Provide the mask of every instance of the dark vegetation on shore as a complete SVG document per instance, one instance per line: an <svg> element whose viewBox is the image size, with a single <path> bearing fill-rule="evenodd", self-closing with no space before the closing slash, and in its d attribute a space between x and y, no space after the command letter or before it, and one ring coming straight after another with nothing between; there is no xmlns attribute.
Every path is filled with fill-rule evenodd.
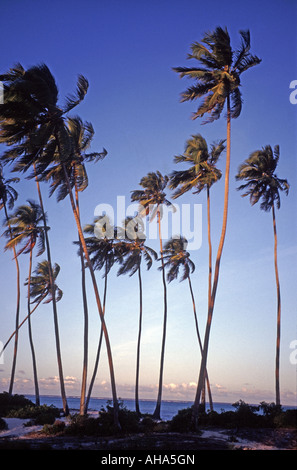
<svg viewBox="0 0 297 470"><path fill-rule="evenodd" d="M5 392L0 395L0 430L5 429L6 425L4 418L15 418L30 419L25 425L43 425L42 433L49 435L84 436L98 436L127 435L141 433L163 433L167 432L186 433L199 433L199 428L197 432L193 423L193 416L192 407L181 410L169 421L157 421L150 415L143 415L139 416L136 412L129 410L120 402L119 417L121 430L114 430L113 407L111 401L98 412L98 417L88 415L84 416L73 414L67 418L67 426L64 420L59 419L63 414L62 410L53 406L42 405L38 406L22 395L10 395ZM258 429L262 428L273 429L286 428L297 429L297 409L288 409L284 411L281 406L271 403L261 402L259 406L252 406L240 400L232 405L236 410L218 413L214 411L200 412L200 428L209 428L209 427L230 429L249 428Z"/></svg>

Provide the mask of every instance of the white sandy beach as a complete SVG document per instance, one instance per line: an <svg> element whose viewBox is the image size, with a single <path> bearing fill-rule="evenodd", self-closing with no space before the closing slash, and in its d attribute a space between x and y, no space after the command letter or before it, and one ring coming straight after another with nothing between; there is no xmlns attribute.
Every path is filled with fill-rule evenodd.
<svg viewBox="0 0 297 470"><path fill-rule="evenodd" d="M29 426L27 427L23 425L29 421L31 420L29 419L11 418L4 418L8 426L8 428L9 429L0 431L0 438L6 437L10 437L10 438L14 437L19 438L26 436L26 434L33 432L36 432L41 430L43 426Z"/></svg>

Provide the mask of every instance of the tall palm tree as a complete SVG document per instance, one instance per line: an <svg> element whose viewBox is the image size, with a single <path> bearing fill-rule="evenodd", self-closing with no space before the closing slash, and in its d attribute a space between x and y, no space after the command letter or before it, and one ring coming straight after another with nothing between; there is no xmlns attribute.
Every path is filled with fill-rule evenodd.
<svg viewBox="0 0 297 470"><path fill-rule="evenodd" d="M173 171L170 176L170 188L175 190L172 197L176 199L188 191L193 191L193 194L200 194L201 191L206 188L207 196L207 214L208 236L209 253L208 286L208 308L210 307L211 301L212 269L212 253L211 230L210 203L210 187L221 178L222 173L216 166L219 158L225 148L224 140L212 143L209 150L206 140L199 134L195 134L186 143L184 155L175 156L174 163L185 163L191 167L185 170Z"/></svg>
<svg viewBox="0 0 297 470"><path fill-rule="evenodd" d="M170 201L166 198L166 194L164 191L168 183L169 179L168 175L163 176L159 171L155 172L151 172L140 180L140 185L144 189L132 191L131 198L132 201L139 201L141 209L139 215L150 215L150 220L153 220L157 215L157 220L159 235L161 262L162 267L164 266L162 240L161 221L163 210L163 205L173 207ZM163 376L165 349L167 322L167 290L164 269L162 269L162 276L164 296L164 306L163 329L162 345L161 350L160 369L158 391L157 401L155 410L152 416L156 419L160 419L161 402L162 398Z"/></svg>
<svg viewBox="0 0 297 470"><path fill-rule="evenodd" d="M188 280L192 303L197 337L201 353L202 355L202 343L198 323L196 304L193 291L190 274L194 273L195 265L190 257L190 253L186 250L188 242L185 237L176 237L168 240L165 245L163 250L164 258L164 269L168 269L167 278L168 284L179 277L180 270L184 270L181 276L181 281ZM205 379L207 384L209 399L210 409L213 410L213 403L208 374L206 370ZM202 405L205 406L205 401Z"/></svg>
<svg viewBox="0 0 297 470"><path fill-rule="evenodd" d="M39 390L37 374L37 369L35 351L33 340L30 312L30 295L32 267L32 261L33 249L38 242L39 247L38 256L45 251L44 234L44 227L40 225L43 221L43 216L42 211L39 205L29 200L27 205L23 205L17 208L13 214L9 218L7 222L8 229L6 230L5 234L9 239L6 245L6 249L22 245L16 256L18 256L22 253L29 253L30 257L29 260L28 289L27 299L28 317L28 326L29 338L32 356L33 368L33 372L35 388L36 404L40 404Z"/></svg>
<svg viewBox="0 0 297 470"><path fill-rule="evenodd" d="M143 223L141 218L137 217L127 217L124 222L124 227L126 238L121 245L122 254L119 258L120 266L117 275L129 274L131 278L136 272L138 273L139 293L139 321L137 347L136 368L135 393L135 406L136 412L139 416L141 415L139 403L139 382L140 360L140 346L141 344L143 304L142 299L142 284L141 267L142 259L144 259L146 264L147 270L151 268L153 261L157 259L157 253L151 248L145 245L145 235L143 231Z"/></svg>
<svg viewBox="0 0 297 470"><path fill-rule="evenodd" d="M276 405L280 405L280 382L279 378L280 358L281 313L281 302L280 287L277 258L277 237L275 211L275 206L280 209L280 191L284 191L287 195L289 190L288 180L279 178L275 172L278 164L280 154L279 150L279 146L275 146L273 150L269 144L261 149L251 153L249 157L240 165L236 177L237 180L245 180L246 182L238 187L238 190L243 190L246 192L241 196L249 196L252 206L261 200L260 209L267 211L272 211L274 238L274 260L276 284L277 296L277 330L276 349L275 372Z"/></svg>
<svg viewBox="0 0 297 470"><path fill-rule="evenodd" d="M43 262L37 264L37 266L34 271L34 275L31 276L30 285L30 290L31 304L35 304L34 308L30 310L30 312L18 326L18 327L11 335L4 345L2 352L5 350L12 338L16 335L18 331L21 327L35 311L41 303L48 303L52 302L52 292L51 288L49 270L48 261L44 260ZM62 290L55 284L56 302L60 301L63 295ZM60 267L56 262L53 267L53 272L55 281L60 271ZM28 285L28 281L24 285Z"/></svg>
<svg viewBox="0 0 297 470"><path fill-rule="evenodd" d="M77 116L67 119L67 126L71 142L71 151L65 165L71 187L74 191L76 208L79 220L80 220L79 193L85 190L88 185L88 177L85 165L86 161L97 161L103 159L107 153L105 149L101 152L87 152L94 136L94 129L91 123L87 122L83 123L80 117ZM84 344L83 367L80 406L80 413L85 414L85 407L88 361L88 307L86 290L85 267L82 245L79 240L79 254L81 262L82 292L84 319ZM63 200L68 194L68 188L65 181L64 173L64 169L59 160L59 156L57 155L57 161L47 169L41 172L39 179L43 181L51 181L50 192L50 196L57 190L57 201Z"/></svg>
<svg viewBox="0 0 297 470"><path fill-rule="evenodd" d="M205 97L193 115L193 119L204 116L207 112L208 116L204 122L212 122L220 117L226 104L227 112L226 165L225 174L224 208L221 234L217 254L213 281L211 301L208 311L208 317L203 346L203 352L194 406L194 418L197 424L200 399L206 366L211 325L219 276L221 258L226 234L228 210L231 145L231 119L239 117L242 107L242 97L240 89L242 73L261 62L259 58L250 53L250 31L240 31L241 45L237 50L232 50L230 38L227 28L218 27L212 32L206 33L200 43L196 42L191 45L192 53L187 57L198 61L200 67L177 67L173 69L182 77L188 77L195 80L195 84L187 89L182 95L181 101L191 101Z"/></svg>
<svg viewBox="0 0 297 470"><path fill-rule="evenodd" d="M225 148L225 139L211 144L209 150L206 140L200 134L196 134L186 141L184 154L175 156L174 163L184 163L191 166L185 170L173 171L170 176L170 188L175 190L172 197L175 199L192 190L194 194L200 194L201 191L206 188L207 196L207 216L208 238L209 255L208 280L208 309L210 308L211 302L212 276L212 252L211 229L210 204L210 187L221 178L222 173L216 166L218 160ZM207 378L207 371L204 376Z"/></svg>
<svg viewBox="0 0 297 470"><path fill-rule="evenodd" d="M107 293L108 281L108 275L115 262L117 261L119 254L117 241L118 229L112 225L110 218L105 215L96 217L93 224L89 224L84 227L84 233L90 235L90 236L85 239L92 265L94 270L104 270L103 276L104 280L103 304L102 307L104 316L105 314ZM87 413L92 392L97 373L99 362L103 336L103 327L101 326L100 334L97 349L94 367L85 403L84 413Z"/></svg>
<svg viewBox="0 0 297 470"><path fill-rule="evenodd" d="M2 166L0 166L0 211L3 207L6 221L7 223L9 219L7 209L12 210L17 199L18 195L16 191L11 184L19 182L19 178L11 178L6 180L4 177L3 172ZM11 395L13 391L13 387L15 374L16 365L18 348L18 330L19 324L20 302L20 271L18 259L15 248L13 245L12 249L15 262L16 266L17 282L17 293L16 306L15 327L16 331L13 357L12 366L9 389L9 394ZM2 351L4 351L4 347Z"/></svg>
<svg viewBox="0 0 297 470"><path fill-rule="evenodd" d="M81 101L85 95L86 81L84 77L79 76L76 94L66 98L66 102L64 108L58 108L56 104L58 96L58 90L54 79L48 67L44 64L32 67L26 70L18 63L6 73L1 76L5 91L5 102L3 107L0 111L0 125L1 131L0 142L4 143L10 148L0 157L4 164L14 163L13 171L26 171L33 166L40 206L43 214L44 229L46 229L46 217L40 185L37 176L37 165L44 169L49 165L55 148L55 144L52 134L64 134L60 128L63 114L67 113ZM45 230L45 240L52 287L52 301L57 357L60 384L64 413L69 414L64 381L59 332L58 317L54 287L53 271L51 257L51 249L47 230ZM50 142L46 153L44 147Z"/></svg>
<svg viewBox="0 0 297 470"><path fill-rule="evenodd" d="M72 151L71 141L65 120L68 113L84 99L88 89L88 81L81 74L78 78L76 92L72 95L67 96L64 106L58 106L58 89L54 78L47 66L43 64L32 67L26 71L19 64L6 73L0 76L0 80L4 83L4 88L6 99L3 107L0 111L0 122L1 136L0 141L12 147L3 157L3 161L7 162L17 160L16 170L26 171L33 163L36 168L38 163L37 174L42 173L55 159L55 155L58 154L64 171L65 181L73 214L91 278L99 314L103 327L107 350L111 380L112 393L114 405L114 423L116 428L120 428L118 416L118 404L115 378L111 348L109 337L104 318L101 301L95 275L84 238L79 216L73 195L70 181L65 163Z"/></svg>

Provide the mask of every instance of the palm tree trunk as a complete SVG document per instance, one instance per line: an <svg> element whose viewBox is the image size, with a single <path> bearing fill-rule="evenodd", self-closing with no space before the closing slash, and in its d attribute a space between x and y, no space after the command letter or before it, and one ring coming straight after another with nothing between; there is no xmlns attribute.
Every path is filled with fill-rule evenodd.
<svg viewBox="0 0 297 470"><path fill-rule="evenodd" d="M18 335L19 323L20 301L20 272L18 259L15 248L13 245L13 249L14 259L16 264L17 278L17 299L16 310L15 329L16 333L15 338L13 358L11 376L10 378L9 395L12 395L15 373L17 356L18 346ZM9 219L7 211L6 204L4 204L4 208L6 220L8 221ZM1 356L5 348L5 345L0 355ZM10 224L9 226L9 231L10 229Z"/></svg>
<svg viewBox="0 0 297 470"><path fill-rule="evenodd" d="M210 190L208 185L207 188L207 210L208 230L208 235L209 255L209 266L208 287L208 309L209 309L211 302L211 296L212 276L212 246L211 237L210 208Z"/></svg>
<svg viewBox="0 0 297 470"><path fill-rule="evenodd" d="M28 320L29 316L31 316L38 307L45 297L45 295L35 306L30 312L18 326L17 328L11 335L4 345L2 350L0 353L0 357L12 339L18 332L18 331L24 323Z"/></svg>
<svg viewBox="0 0 297 470"><path fill-rule="evenodd" d="M82 383L81 390L80 409L80 413L82 416L85 412L85 407L86 385L87 381L88 361L88 309L86 292L85 273L84 261L82 248L80 243L80 252L82 275L82 280L81 278L82 286L83 307L84 313L84 342L83 365Z"/></svg>
<svg viewBox="0 0 297 470"><path fill-rule="evenodd" d="M85 413L87 413L88 408L91 395L96 377L98 368L101 349L103 336L103 329L101 324L101 326L100 335L97 350L95 361L94 368L92 376L90 383L86 401L85 409ZM105 316L106 297L107 293L107 261L105 264L105 281L104 285L103 306L103 312Z"/></svg>
<svg viewBox="0 0 297 470"><path fill-rule="evenodd" d="M208 235L209 257L209 266L208 287L208 309L209 309L211 302L211 297L212 275L212 249L211 232L211 228L210 207L210 189L208 185L207 187L207 208L208 230ZM213 402L210 390L210 386L208 381L208 388L209 398L210 410L213 411Z"/></svg>
<svg viewBox="0 0 297 470"><path fill-rule="evenodd" d="M89 255L83 234L80 222L76 208L65 164L62 162L65 179L70 199L72 209L77 226L79 236L83 249L86 260L90 273L97 305L99 314L101 321L106 344L109 365L112 391L114 410L114 423L116 428L120 429L120 426L118 412L118 404L114 371L112 355L108 332L105 322L97 284L95 275L94 271Z"/></svg>
<svg viewBox="0 0 297 470"><path fill-rule="evenodd" d="M141 273L140 264L138 268L139 290L139 326L138 337L137 350L136 371L136 375L135 396L135 401L136 413L140 416L141 414L139 404L139 380L140 358L140 345L141 341L142 325L142 284Z"/></svg>
<svg viewBox="0 0 297 470"><path fill-rule="evenodd" d="M207 362L208 348L215 300L219 277L220 263L226 234L228 210L229 186L230 161L231 151L231 120L230 97L228 94L227 99L227 135L226 158L225 181L224 200L224 204L222 228L220 240L217 253L211 299L209 307L203 347L203 351L199 376L196 394L193 409L193 415L196 427L198 423L198 418L199 406L201 394Z"/></svg>
<svg viewBox="0 0 297 470"><path fill-rule="evenodd" d="M163 376L164 363L165 349L166 331L167 325L167 290L164 265L162 243L161 226L161 222L160 211L158 207L157 215L157 219L159 230L160 249L162 268L162 277L164 293L164 310L163 329L163 333L161 353L160 367L159 384L157 400L156 407L153 416L156 419L161 419L160 414L162 396Z"/></svg>
<svg viewBox="0 0 297 470"><path fill-rule="evenodd" d="M83 300L84 322L84 343L83 364L82 383L81 387L80 410L80 415L85 415L85 408L86 386L87 381L88 359L88 308L86 291L85 272L84 260L82 246L79 240L79 248L81 264L81 268L82 296ZM75 182L75 190L76 206L79 218L80 218L79 204L78 191L76 181Z"/></svg>
<svg viewBox="0 0 297 470"><path fill-rule="evenodd" d="M276 349L275 372L275 377L276 399L276 405L280 406L281 402L280 401L280 347L281 325L281 305L280 286L278 270L277 255L277 233L276 229L275 208L273 203L272 208L273 221L274 239L274 257L275 273L277 293L277 330Z"/></svg>
<svg viewBox="0 0 297 470"><path fill-rule="evenodd" d="M197 336L200 349L202 355L202 343L200 334L198 324L196 309L196 305L194 295L190 278L188 275L188 279L191 296L192 300L194 316L196 329ZM213 411L213 404L211 391L209 379L207 370L206 369L205 376L205 380L207 387L209 399L210 410Z"/></svg>
<svg viewBox="0 0 297 470"><path fill-rule="evenodd" d="M34 379L35 393L36 405L39 406L40 404L39 388L38 384L37 371L36 359L33 341L30 310L30 286L31 282L32 262L32 253L33 249L31 246L30 253L29 269L28 282L27 304L28 312L28 325L29 339L31 350L33 366L33 373Z"/></svg>
<svg viewBox="0 0 297 470"><path fill-rule="evenodd" d="M45 237L48 263L51 289L53 312L54 322L54 326L56 345L57 359L59 376L60 384L61 395L63 406L63 410L66 416L69 415L69 409L68 407L65 389L62 362L60 342L58 320L55 291L55 286L52 266L50 246L49 239L46 226L46 217L44 209L40 186L37 176L35 163L33 164L35 175L35 177L39 199L41 210L42 208L43 219L45 231Z"/></svg>

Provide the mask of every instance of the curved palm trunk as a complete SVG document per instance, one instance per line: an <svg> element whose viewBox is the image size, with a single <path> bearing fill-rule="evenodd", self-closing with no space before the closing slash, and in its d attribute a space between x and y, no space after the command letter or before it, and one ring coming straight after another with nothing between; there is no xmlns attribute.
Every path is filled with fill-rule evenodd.
<svg viewBox="0 0 297 470"><path fill-rule="evenodd" d="M135 401L136 413L140 416L141 414L139 404L139 380L140 358L140 345L141 341L142 325L142 284L141 273L140 264L138 269L139 291L139 328L138 335L137 350L136 371L135 397Z"/></svg>
<svg viewBox="0 0 297 470"><path fill-rule="evenodd" d="M189 275L188 279L191 296L192 300L194 316L196 329L197 336L200 349L202 355L202 343L200 334L198 324L196 309L196 305L193 291L191 281ZM209 399L210 410L213 411L213 403L210 385L207 369L205 372L205 382L206 382Z"/></svg>
<svg viewBox="0 0 297 470"><path fill-rule="evenodd" d="M275 372L275 378L276 400L276 405L281 405L280 398L280 346L281 324L281 306L280 285L278 272L277 253L277 233L276 229L275 208L273 203L272 208L273 221L274 239L274 257L275 273L277 293L277 330L276 349Z"/></svg>
<svg viewBox="0 0 297 470"><path fill-rule="evenodd" d="M87 382L88 358L88 308L86 291L85 272L84 260L82 246L79 240L79 246L81 265L81 272L82 294L83 301L84 321L84 343L83 364L82 383L81 387L80 410L80 415L84 415L85 413L86 384ZM75 191L76 205L79 219L80 218L79 205L77 185L75 181Z"/></svg>
<svg viewBox="0 0 297 470"><path fill-rule="evenodd" d="M62 362L59 331L58 320L55 291L55 286L52 266L50 246L49 239L46 226L46 219L40 187L40 185L36 173L36 167L34 162L33 168L34 166L35 177L39 199L41 210L42 208L43 219L45 231L45 237L47 256L51 289L53 312L54 322L54 326L56 345L57 359L59 376L60 384L61 395L63 406L63 410L65 415L69 415L69 409L66 396L63 371Z"/></svg>
<svg viewBox="0 0 297 470"><path fill-rule="evenodd" d="M223 219L221 235L217 253L212 290L212 293L208 310L208 314L203 347L203 351L199 376L196 394L193 409L193 415L196 426L198 423L199 406L207 362L208 348L215 300L219 277L220 263L226 234L228 210L229 184L231 139L231 121L230 98L228 94L227 99L227 135L226 158L225 183Z"/></svg>
<svg viewBox="0 0 297 470"><path fill-rule="evenodd" d="M88 309L86 292L85 275L85 271L83 255L81 244L80 245L80 252L82 275L82 280L81 278L82 286L83 307L84 313L84 342L83 365L82 383L81 390L80 409L80 413L82 416L85 412L85 407L86 385L87 381L88 361Z"/></svg>
<svg viewBox="0 0 297 470"><path fill-rule="evenodd" d="M161 228L160 211L159 208L157 214L158 217L157 222L158 220L159 231L160 249L162 268L162 277L164 292L164 310L163 329L163 333L161 353L160 367L159 384L157 402L155 410L152 416L156 419L161 419L160 415L162 395L163 377L164 362L165 350L166 332L167 326L167 290L164 265L162 243Z"/></svg>
<svg viewBox="0 0 297 470"><path fill-rule="evenodd" d="M211 232L211 228L210 207L210 189L208 185L207 187L207 208L208 230L208 234L209 256L209 266L208 287L208 310L211 302L211 296L212 274L212 251ZM210 390L209 381L208 384L208 390L209 396L210 410L213 411L213 403L211 394Z"/></svg>
<svg viewBox="0 0 297 470"><path fill-rule="evenodd" d="M33 341L32 328L31 324L30 303L30 286L31 282L32 262L32 255L33 247L31 247L30 254L29 268L28 283L28 291L27 295L28 299L27 301L28 315L28 327L29 339L31 350L33 366L33 373L34 379L35 393L36 405L39 406L40 404L39 388L38 384L37 369L35 351Z"/></svg>
<svg viewBox="0 0 297 470"><path fill-rule="evenodd" d="M63 169L71 204L72 209L76 223L80 240L82 245L88 268L89 268L95 296L99 314L101 321L106 344L109 365L111 382L112 394L113 398L114 418L114 423L116 428L120 429L120 426L118 414L118 404L114 371L112 355L108 332L107 329L104 318L104 315L99 294L98 288L94 271L89 255L83 234L80 222L76 208L65 164L62 162Z"/></svg>
<svg viewBox="0 0 297 470"><path fill-rule="evenodd" d="M211 295L212 275L212 246L211 237L210 208L210 193L209 186L207 186L207 210L208 230L208 235L209 255L209 266L208 287L208 309L211 303Z"/></svg>
<svg viewBox="0 0 297 470"><path fill-rule="evenodd" d="M86 414L89 406L89 403L93 388L97 373L98 369L99 362L102 343L103 335L103 329L101 324L101 328L100 335L97 350L95 361L94 368L92 376L90 383L86 401L85 408L85 412ZM107 289L107 264L106 262L104 290L103 303L103 314L105 314L106 299Z"/></svg>
<svg viewBox="0 0 297 470"><path fill-rule="evenodd" d="M18 332L18 331L24 323L28 320L29 316L31 316L38 307L43 300L44 300L45 296L44 296L35 306L30 312L18 326L17 328L11 335L4 345L2 350L0 353L0 357L12 339Z"/></svg>
<svg viewBox="0 0 297 470"><path fill-rule="evenodd" d="M16 308L15 327L16 335L15 333L15 338L13 358L11 375L10 379L9 394L12 396L15 373L17 356L18 346L18 335L19 323L20 301L20 272L18 260L16 252L15 247L13 247L13 251L15 263L16 263L17 279L17 303ZM7 211L6 204L4 204L4 208L6 220L8 221L9 219ZM1 356L6 346L4 346L0 355ZM10 224L9 226L9 231L10 229Z"/></svg>

